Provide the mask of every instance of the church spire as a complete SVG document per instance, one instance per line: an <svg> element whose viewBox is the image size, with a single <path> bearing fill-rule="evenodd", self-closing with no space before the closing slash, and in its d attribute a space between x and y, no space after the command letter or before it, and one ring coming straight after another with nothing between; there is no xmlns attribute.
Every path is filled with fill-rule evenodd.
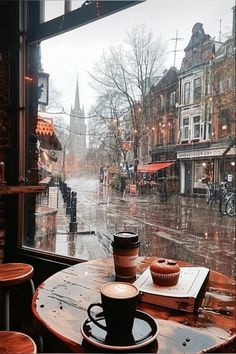
<svg viewBox="0 0 236 354"><path fill-rule="evenodd" d="M76 87L75 102L74 109L77 113L78 112L81 110L80 105L79 89L78 80L78 75L77 78Z"/></svg>

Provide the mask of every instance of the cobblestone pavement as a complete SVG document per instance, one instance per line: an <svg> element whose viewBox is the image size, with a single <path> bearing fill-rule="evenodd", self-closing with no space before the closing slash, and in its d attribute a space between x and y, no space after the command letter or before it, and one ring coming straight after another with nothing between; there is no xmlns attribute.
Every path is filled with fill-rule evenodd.
<svg viewBox="0 0 236 354"><path fill-rule="evenodd" d="M77 193L77 212L78 232L73 234L68 233L70 219L65 214L65 207L61 199L59 203L58 226L56 241L56 252L62 254L76 257L80 259L90 259L111 256L111 244L113 233L120 230L135 231L139 233L141 242L140 255L145 255L166 257L188 261L198 265L203 265L235 278L235 219L228 216L222 216L219 212L216 204L209 208L204 199L174 196L165 202L160 201L159 195L126 195L104 186L94 179L81 178L68 180L67 184Z"/></svg>

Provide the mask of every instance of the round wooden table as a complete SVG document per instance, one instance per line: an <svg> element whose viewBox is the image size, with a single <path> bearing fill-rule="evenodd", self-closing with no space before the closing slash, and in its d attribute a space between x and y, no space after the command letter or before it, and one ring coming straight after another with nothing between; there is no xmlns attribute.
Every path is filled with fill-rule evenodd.
<svg viewBox="0 0 236 354"><path fill-rule="evenodd" d="M81 325L87 317L87 308L91 303L100 302L100 287L107 282L115 280L113 259L99 259L77 264L67 268L53 275L37 288L32 303L32 309L35 320L35 324L47 343L51 343L54 350L59 352L104 352L104 349L93 346L83 339L80 331ZM159 326L159 332L156 340L147 346L134 351L144 352L179 353L224 352L225 349L230 350L235 346L235 314L235 281L215 271L211 271L203 302L196 313L189 313L150 304L139 302L138 309L145 312L155 318ZM156 258L154 257L139 257L137 278ZM183 262L178 262L180 266L190 265Z"/></svg>

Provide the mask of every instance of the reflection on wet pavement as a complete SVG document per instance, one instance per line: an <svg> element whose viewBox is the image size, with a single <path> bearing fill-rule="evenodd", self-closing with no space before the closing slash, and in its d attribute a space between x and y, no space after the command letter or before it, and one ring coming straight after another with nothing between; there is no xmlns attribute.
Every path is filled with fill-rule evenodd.
<svg viewBox="0 0 236 354"><path fill-rule="evenodd" d="M159 195L146 195L130 196L101 185L96 179L67 180L68 185L77 193L77 209L78 233L82 230L86 229L95 233L88 235L78 235L74 241L74 246L67 253L80 259L97 258L111 255L111 241L114 232L122 230L139 232L141 244L140 255L158 256L184 260L197 265L203 265L229 276L235 278L235 219L228 216L222 216L219 212L216 205L211 208L206 204L205 199L174 196L166 202L160 202ZM69 238L64 239L64 251L73 244ZM61 235L57 235L57 242ZM61 245L57 251L61 252ZM97 247L95 242L96 237Z"/></svg>

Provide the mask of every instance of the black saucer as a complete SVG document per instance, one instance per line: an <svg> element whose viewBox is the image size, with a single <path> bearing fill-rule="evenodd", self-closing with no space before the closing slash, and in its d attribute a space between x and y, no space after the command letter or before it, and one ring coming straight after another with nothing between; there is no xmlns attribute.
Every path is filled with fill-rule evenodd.
<svg viewBox="0 0 236 354"><path fill-rule="evenodd" d="M129 342L126 340L119 339L121 340L114 339L108 343L106 338L107 334L106 331L101 329L97 326L88 318L83 322L81 328L81 332L85 340L86 340L91 344L98 347L106 349L117 350L130 350L139 348L147 345L156 339L159 329L157 324L153 317L144 312L140 311L136 311L132 335L132 340ZM103 313L96 314L96 319L103 324L105 324Z"/></svg>

